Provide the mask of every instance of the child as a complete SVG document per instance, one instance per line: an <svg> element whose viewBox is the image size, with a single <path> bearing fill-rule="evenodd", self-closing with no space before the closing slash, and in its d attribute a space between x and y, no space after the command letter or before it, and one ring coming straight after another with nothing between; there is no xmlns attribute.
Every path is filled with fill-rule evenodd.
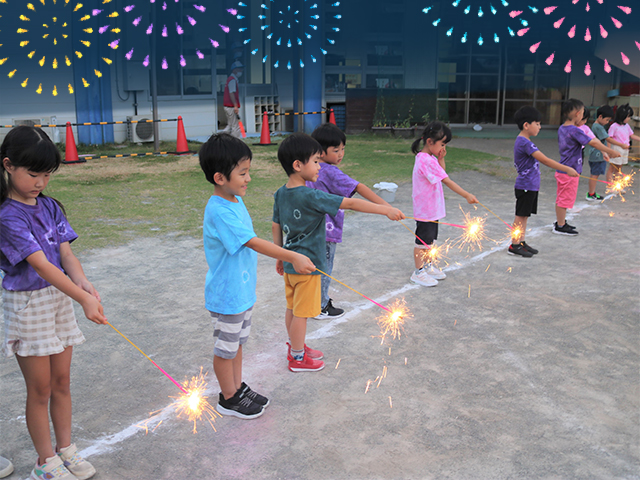
<svg viewBox="0 0 640 480"><path fill-rule="evenodd" d="M582 146L589 145L607 154L612 158L620 156L620 154L605 146L596 138L591 139L577 127L583 118L584 105L580 100L570 99L562 103L562 114L565 121L558 129L558 139L561 164L572 167L579 175L582 171ZM556 213L557 220L551 233L562 235L574 236L579 233L574 227L566 223L566 212L568 208L573 208L576 199L579 180L579 177L571 177L556 169L555 177L557 182Z"/></svg>
<svg viewBox="0 0 640 480"><path fill-rule="evenodd" d="M609 155L589 146L589 163L591 176L589 182L589 190L585 200L592 201L598 200L601 201L605 198L596 193L597 180L599 175L605 175L607 168L607 161L610 161ZM607 142L613 145L617 145L624 148L623 144L610 137L607 131L606 127L611 120L614 114L613 108L607 105L603 105L597 111L597 118L593 124L591 129L594 135L604 144Z"/></svg>
<svg viewBox="0 0 640 480"><path fill-rule="evenodd" d="M325 214L335 216L340 208L388 216L392 221L405 218L401 211L390 206L375 204L365 200L342 197L306 187L305 181L315 182L318 178L322 148L316 140L305 134L297 133L289 136L282 142L278 150L278 158L289 178L287 183L275 193L272 228L274 243L287 249L308 255L319 270L326 272L326 252ZM288 358L289 370L293 372L318 371L324 368L323 353L307 347L305 343L307 318L319 316L321 310L320 301L321 273L317 271L310 274L296 274L291 264L277 260L276 271L284 276L287 305L285 323L290 340Z"/></svg>
<svg viewBox="0 0 640 480"><path fill-rule="evenodd" d="M346 141L346 135L335 125L328 122L317 127L311 135L322 146L322 152L320 156L320 171L317 182L307 182L306 186L329 193L349 198L358 193L366 199L376 204L389 206L389 204L373 192L370 188L345 174L338 168L344 156ZM332 274L335 253L337 244L342 242L342 238L344 219L344 210L339 210L336 216L326 215L326 273ZM338 318L344 314L344 310L333 306L329 293L330 278L322 274L321 281L321 312L317 319Z"/></svg>
<svg viewBox="0 0 640 480"><path fill-rule="evenodd" d="M449 178L445 170L446 145L452 138L451 130L443 123L439 121L431 121L425 128L420 138L413 142L411 147L412 151L416 155L412 178L413 188L412 196L413 200L413 212L417 224L415 234L414 258L415 270L410 278L413 283L429 287L438 285L438 281L446 278L445 273L434 265L424 261L424 253L434 242L438 235L438 225L437 221L445 217L446 213L442 183L459 195L465 198L469 204L479 203L475 196L467 192Z"/></svg>
<svg viewBox="0 0 640 480"><path fill-rule="evenodd" d="M560 164L541 153L531 140L531 138L537 136L541 128L540 123L542 116L538 110L531 106L522 106L514 115L514 119L520 130L514 145L514 163L518 174L515 184L516 207L513 228L512 243L508 249L508 254L530 258L539 251L531 247L524 241L528 218L532 215L537 213L537 208L540 185L540 175L539 162L551 168L563 171L572 177L578 177L578 173L571 167Z"/></svg>
<svg viewBox="0 0 640 480"><path fill-rule="evenodd" d="M73 346L83 343L85 339L76 322L71 299L80 303L87 318L98 324L107 324L98 293L86 277L80 263L72 252L69 244L78 237L70 226L60 205L53 199L42 194L52 174L61 164L61 156L55 145L40 128L18 125L7 134L0 148L0 267L5 273L2 286L5 333L3 349L6 356L15 355L25 380L27 389L26 424L39 457L29 479L36 480L54 479L59 480L87 479L95 474L94 466L80 457L71 441L71 422L70 369ZM49 410L56 439L55 450L50 441Z"/></svg>
<svg viewBox="0 0 640 480"><path fill-rule="evenodd" d="M634 134L632 129L628 124L634 110L627 104L618 107L615 113L614 120L609 129L609 136L618 143L611 142L614 150L620 154L618 159L611 159L609 169L607 176L607 181L613 181L613 176L621 173L621 166L627 164L630 145L630 139L640 141L640 137Z"/></svg>
<svg viewBox="0 0 640 480"><path fill-rule="evenodd" d="M214 185L214 192L205 209L203 232L205 253L209 269L206 276L205 293L206 306L215 320L214 335L215 340L213 365L221 390L217 407L219 413L245 419L258 418L270 402L267 398L253 391L242 379L242 351L250 333L252 308L256 300L257 252L292 263L298 273L307 274L315 270L313 263L304 255L286 250L256 236L253 230L251 219L242 199L246 193L247 186L251 179L249 173L253 153L244 142L227 134L219 134L211 137L199 150L200 165L208 181Z"/></svg>

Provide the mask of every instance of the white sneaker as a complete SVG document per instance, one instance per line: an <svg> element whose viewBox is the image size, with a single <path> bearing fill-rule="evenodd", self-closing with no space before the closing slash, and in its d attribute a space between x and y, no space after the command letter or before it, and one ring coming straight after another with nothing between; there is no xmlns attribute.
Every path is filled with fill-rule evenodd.
<svg viewBox="0 0 640 480"><path fill-rule="evenodd" d="M4 478L8 476L12 473L13 473L14 469L13 465L11 461L1 456L0 457L0 478Z"/></svg>
<svg viewBox="0 0 640 480"><path fill-rule="evenodd" d="M28 480L77 480L77 477L70 473L68 469L65 466L62 460L58 455L53 455L55 456L46 459L44 465L38 465L37 462Z"/></svg>
<svg viewBox="0 0 640 480"><path fill-rule="evenodd" d="M440 269L436 267L431 264L428 264L428 267L425 269L427 273L430 277L434 278L437 280L441 280L446 278L446 274Z"/></svg>
<svg viewBox="0 0 640 480"><path fill-rule="evenodd" d="M430 287L438 285L438 280L429 275L423 268L417 275L415 271L410 278L412 282L423 286Z"/></svg>
<svg viewBox="0 0 640 480"><path fill-rule="evenodd" d="M85 480L93 476L96 472L95 468L87 461L80 456L77 451L76 445L72 443L70 446L60 449L59 456L64 463L64 465L78 480Z"/></svg>

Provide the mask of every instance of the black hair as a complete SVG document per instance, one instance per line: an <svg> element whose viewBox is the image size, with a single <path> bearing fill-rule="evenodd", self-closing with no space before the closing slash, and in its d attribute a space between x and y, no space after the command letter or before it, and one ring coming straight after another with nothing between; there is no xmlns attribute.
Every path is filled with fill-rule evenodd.
<svg viewBox="0 0 640 480"><path fill-rule="evenodd" d="M613 121L619 124L624 124L624 121L633 114L633 110L628 103L617 107Z"/></svg>
<svg viewBox="0 0 640 480"><path fill-rule="evenodd" d="M6 200L9 194L10 184L10 177L4 166L4 159L8 158L13 167L22 167L36 173L46 172L51 173L58 169L62 160L61 155L56 146L41 128L23 125L10 129L0 147L0 204ZM62 205L56 201L60 206L64 212ZM39 196L45 196L41 192Z"/></svg>
<svg viewBox="0 0 640 480"><path fill-rule="evenodd" d="M201 147L198 153L200 165L204 173L207 180L212 184L217 185L214 179L215 173L220 173L229 181L232 172L240 161L247 159L252 160L252 153L249 147L241 140L228 134L222 133L212 135Z"/></svg>
<svg viewBox="0 0 640 480"><path fill-rule="evenodd" d="M589 119L591 114L589 108L585 107L584 110L582 118L582 120L587 120Z"/></svg>
<svg viewBox="0 0 640 480"><path fill-rule="evenodd" d="M602 116L604 118L612 118L614 115L614 111L612 107L608 105L604 105L600 107L599 107L596 113L597 118L598 117Z"/></svg>
<svg viewBox="0 0 640 480"><path fill-rule="evenodd" d="M524 124L527 123L540 122L542 118L542 113L532 106L523 106L516 111L514 115L514 120L520 130L523 130Z"/></svg>
<svg viewBox="0 0 640 480"><path fill-rule="evenodd" d="M285 138L280 145L277 152L278 158L281 164L288 176L292 175L295 171L293 167L293 163L298 160L305 165L313 155L322 153L322 146L314 138L307 134L301 133L295 133Z"/></svg>
<svg viewBox="0 0 640 480"><path fill-rule="evenodd" d="M411 148L412 152L416 154L420 152L426 143L428 139L431 139L433 143L444 139L445 144L449 142L452 138L452 133L449 127L441 121L433 121L427 124L420 137L412 143ZM423 145L420 145L421 141Z"/></svg>
<svg viewBox="0 0 640 480"><path fill-rule="evenodd" d="M584 103L577 99L569 99L562 103L561 112L563 120L566 120L571 112L579 110L584 107Z"/></svg>
<svg viewBox="0 0 640 480"><path fill-rule="evenodd" d="M311 135L321 146L325 153L329 147L339 147L341 144L346 146L346 136L342 130L332 123L324 123L315 128Z"/></svg>

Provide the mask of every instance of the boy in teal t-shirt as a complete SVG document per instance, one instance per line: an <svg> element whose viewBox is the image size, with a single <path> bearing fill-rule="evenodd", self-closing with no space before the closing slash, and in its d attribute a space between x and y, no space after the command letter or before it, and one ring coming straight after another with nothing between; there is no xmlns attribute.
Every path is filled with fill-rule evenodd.
<svg viewBox="0 0 640 480"><path fill-rule="evenodd" d="M252 154L248 146L242 141L227 134L213 135L202 147L199 153L200 165L208 181L214 185L214 192L205 209L203 229L204 250L209 268L205 283L205 304L215 321L214 332L215 341L213 367L221 389L217 409L219 413L247 419L259 417L270 402L267 398L257 393L242 381L242 345L247 341L251 326L251 312L256 300L257 252L291 263L298 273L312 273L316 268L306 256L282 248L257 237L253 230L251 218L242 199L247 190Z"/></svg>
<svg viewBox="0 0 640 480"><path fill-rule="evenodd" d="M273 224L272 228L274 243L290 250L307 255L321 271L326 272L325 235L325 214L335 216L339 209L349 209L367 213L385 215L393 221L405 218L401 211L388 205L378 205L364 200L342 197L307 187L305 181L317 181L320 168L319 162L322 148L316 140L305 134L297 133L287 137L278 148L278 158L289 178L288 182L274 194ZM278 260L276 266L278 273L284 276L287 305L285 323L290 340L288 358L290 370L294 372L317 371L324 368L323 353L307 347L305 343L307 318L319 316L321 310L320 271L307 274L297 274L291 265Z"/></svg>

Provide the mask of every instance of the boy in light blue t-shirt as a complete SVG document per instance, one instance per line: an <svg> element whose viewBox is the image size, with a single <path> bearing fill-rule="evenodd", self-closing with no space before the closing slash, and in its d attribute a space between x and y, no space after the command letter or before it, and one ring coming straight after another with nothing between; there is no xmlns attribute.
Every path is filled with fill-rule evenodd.
<svg viewBox="0 0 640 480"><path fill-rule="evenodd" d="M251 179L249 173L252 156L251 150L243 141L226 134L212 136L202 147L199 153L200 165L208 181L214 185L214 192L205 209L203 229L204 250L209 268L205 284L205 305L215 320L214 335L215 340L213 367L221 389L217 411L224 415L231 415L241 418L255 418L261 415L269 402L267 398L255 392L242 381L242 346L247 340L251 325L251 312L256 300L257 252L284 261L290 262L298 273L307 274L315 270L314 264L305 255L284 249L258 237L254 233L251 218L242 200Z"/></svg>

